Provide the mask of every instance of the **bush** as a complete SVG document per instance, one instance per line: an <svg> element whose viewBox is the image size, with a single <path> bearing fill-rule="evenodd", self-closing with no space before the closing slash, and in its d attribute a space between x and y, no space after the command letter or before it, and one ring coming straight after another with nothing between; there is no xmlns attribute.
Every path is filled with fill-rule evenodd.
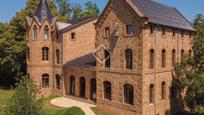
<svg viewBox="0 0 204 115"><path fill-rule="evenodd" d="M62 115L85 115L85 113L78 107L73 107L66 109Z"/></svg>
<svg viewBox="0 0 204 115"><path fill-rule="evenodd" d="M22 78L17 85L15 92L11 99L9 101L4 110L4 115L42 115L42 102L39 98L38 100L37 97L38 91L36 87L31 80L30 80L26 77L22 77Z"/></svg>

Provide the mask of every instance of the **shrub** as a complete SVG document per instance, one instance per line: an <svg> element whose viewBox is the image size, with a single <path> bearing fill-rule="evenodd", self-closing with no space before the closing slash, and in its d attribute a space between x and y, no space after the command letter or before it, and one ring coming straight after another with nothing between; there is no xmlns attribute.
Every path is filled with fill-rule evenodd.
<svg viewBox="0 0 204 115"><path fill-rule="evenodd" d="M73 107L66 109L62 115L85 115L85 113L78 107Z"/></svg>

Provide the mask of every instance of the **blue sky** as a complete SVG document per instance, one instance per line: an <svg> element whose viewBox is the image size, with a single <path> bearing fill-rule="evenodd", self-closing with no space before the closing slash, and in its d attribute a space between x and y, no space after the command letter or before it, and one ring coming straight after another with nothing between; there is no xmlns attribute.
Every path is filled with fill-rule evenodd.
<svg viewBox="0 0 204 115"><path fill-rule="evenodd" d="M204 14L204 0L153 0L176 8L190 21L192 21L194 18L196 14L200 13ZM0 22L8 22L14 15L15 17L15 13L25 7L26 3L26 0L1 0L0 9ZM103 9L107 3L108 0L90 0L98 4L100 10L104 10ZM89 0L72 0L72 2L75 2L83 4Z"/></svg>

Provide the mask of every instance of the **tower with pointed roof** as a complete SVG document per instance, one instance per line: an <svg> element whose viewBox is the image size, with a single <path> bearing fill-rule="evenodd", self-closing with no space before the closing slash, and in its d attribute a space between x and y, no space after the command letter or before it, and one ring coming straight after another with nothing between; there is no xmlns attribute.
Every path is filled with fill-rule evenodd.
<svg viewBox="0 0 204 115"><path fill-rule="evenodd" d="M27 23L27 68L29 76L36 84L40 89L42 96L58 95L54 92L58 92L59 95L61 95L61 89L59 88L61 84L57 88L54 83L55 83L57 79L59 84L60 83L61 75L61 63L56 63L55 55L60 55L61 47L61 42L57 42L55 38L55 32L56 18L52 16L50 9L46 0L40 0L39 4L33 17L26 17Z"/></svg>

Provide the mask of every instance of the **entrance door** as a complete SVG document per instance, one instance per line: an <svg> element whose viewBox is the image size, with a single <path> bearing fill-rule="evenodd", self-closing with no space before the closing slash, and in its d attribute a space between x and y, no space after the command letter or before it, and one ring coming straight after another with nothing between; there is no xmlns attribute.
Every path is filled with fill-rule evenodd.
<svg viewBox="0 0 204 115"><path fill-rule="evenodd" d="M95 101L96 99L96 79L94 78L92 79L91 80L91 99Z"/></svg>
<svg viewBox="0 0 204 115"><path fill-rule="evenodd" d="M80 97L86 98L85 97L85 88L86 90L85 83L85 79L86 78L82 77L80 79Z"/></svg>

